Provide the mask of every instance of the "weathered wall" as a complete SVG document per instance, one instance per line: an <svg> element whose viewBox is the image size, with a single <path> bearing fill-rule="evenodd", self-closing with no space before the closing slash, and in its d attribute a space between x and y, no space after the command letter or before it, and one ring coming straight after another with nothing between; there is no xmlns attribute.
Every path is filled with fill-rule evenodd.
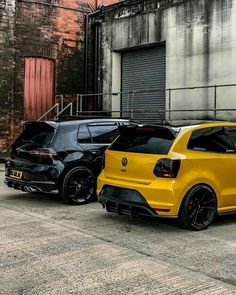
<svg viewBox="0 0 236 295"><path fill-rule="evenodd" d="M21 130L21 122L24 117L24 102L23 98L24 74L24 56L37 56L55 59L56 63L56 93L64 93L68 94L81 92L83 83L83 38L84 36L83 23L84 14L88 8L87 3L74 0L69 0L65 1L59 0L42 0L37 3L32 3L20 0L16 2L16 8L13 0L4 0L0 7L3 9L0 12L4 17L0 23L0 40L1 62L0 75L1 79L0 96L1 109L3 113L2 119L2 127L0 147L7 147L12 140ZM9 128L9 118L11 123L12 129ZM1 34L1 28L3 32L3 38Z"/></svg>
<svg viewBox="0 0 236 295"><path fill-rule="evenodd" d="M106 5L114 3L114 0L94 0L88 1L68 0L1 0L0 3L0 150L9 146L15 136L20 132L22 127L21 122L24 117L24 103L23 99L24 73L24 56L37 56L51 58L56 61L56 86L55 93L70 95L83 92L84 42L84 15L91 11L87 3L90 2L94 8L100 5Z"/></svg>
<svg viewBox="0 0 236 295"><path fill-rule="evenodd" d="M15 49L18 62L16 66L16 91L19 97L18 101L19 107L22 107L24 68L24 56L40 56L56 59L56 93L74 93L82 90L83 62L82 44L83 42L83 14L82 12L85 7L75 0L69 1L44 1L47 2L53 2L57 5L61 5L61 8L39 4L26 3L20 1L17 7L16 24L16 44Z"/></svg>
<svg viewBox="0 0 236 295"><path fill-rule="evenodd" d="M138 47L158 42L166 42L166 58L167 70L166 84L167 88L236 83L236 73L235 69L236 59L236 0L202 0L196 1L192 0L148 1L141 1L135 0L115 5L112 9L106 9L104 15L100 15L103 22L101 26L101 36L100 51L102 60L100 70L100 90L106 92L112 91L112 52L125 50L129 48ZM213 106L214 89L209 90L193 90L172 92L172 108L179 109L208 108ZM223 88L218 91L218 98L217 107L236 108L234 95L236 88ZM206 118L214 113L200 112L175 114L174 118ZM231 118L233 113L227 112L218 112L220 118ZM110 106L110 100L104 98L104 106L107 110Z"/></svg>
<svg viewBox="0 0 236 295"><path fill-rule="evenodd" d="M100 6L104 6L111 5L118 2L117 0L90 0L88 1L83 1L85 2L89 2L94 8L98 8Z"/></svg>
<svg viewBox="0 0 236 295"><path fill-rule="evenodd" d="M11 109L13 103L14 93L14 35L14 26L15 4L15 0L2 0L0 3L0 147L5 144L6 138L10 138L12 134Z"/></svg>

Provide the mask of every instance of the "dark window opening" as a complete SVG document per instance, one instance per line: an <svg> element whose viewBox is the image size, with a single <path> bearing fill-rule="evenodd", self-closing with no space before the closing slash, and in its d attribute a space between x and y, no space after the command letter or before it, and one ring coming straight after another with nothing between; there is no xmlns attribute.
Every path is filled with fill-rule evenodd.
<svg viewBox="0 0 236 295"><path fill-rule="evenodd" d="M79 127L78 139L80 143L92 143L91 135L90 135L87 125L83 124Z"/></svg>
<svg viewBox="0 0 236 295"><path fill-rule="evenodd" d="M148 128L135 128L132 130L128 130L122 133L115 142L111 145L110 150L136 153L153 154L166 154L168 153L173 142L175 138L175 136L165 130L148 129Z"/></svg>
<svg viewBox="0 0 236 295"><path fill-rule="evenodd" d="M235 148L232 141L224 127L219 126L221 127L205 128L198 130L193 131L193 132L189 141L187 148L190 149L201 151L205 151L221 153L231 153L235 151Z"/></svg>
<svg viewBox="0 0 236 295"><path fill-rule="evenodd" d="M21 143L19 142L34 143L38 144L43 145L48 145L51 141L53 137L55 130L53 127L45 123L32 123L30 124L26 124L24 130L21 135L17 138L16 142Z"/></svg>
<svg viewBox="0 0 236 295"><path fill-rule="evenodd" d="M236 127L227 127L227 130L230 137L234 145L235 150L236 148Z"/></svg>
<svg viewBox="0 0 236 295"><path fill-rule="evenodd" d="M75 125L60 125L57 131L54 142L54 146L59 150L69 146L77 146L77 138L78 130L78 126L77 124Z"/></svg>
<svg viewBox="0 0 236 295"><path fill-rule="evenodd" d="M116 123L112 124L106 125L103 124L95 125L90 124L88 127L92 137L93 143L105 143L109 144L115 140L118 136L119 135L119 131L118 127Z"/></svg>

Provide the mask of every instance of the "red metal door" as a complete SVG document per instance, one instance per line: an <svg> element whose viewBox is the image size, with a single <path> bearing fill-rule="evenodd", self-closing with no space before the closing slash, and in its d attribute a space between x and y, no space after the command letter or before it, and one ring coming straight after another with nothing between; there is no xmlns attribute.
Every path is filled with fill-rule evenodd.
<svg viewBox="0 0 236 295"><path fill-rule="evenodd" d="M55 87L55 61L51 59L44 58L38 57L25 57L25 67L24 90L24 120L36 120L44 114L55 102L55 97L54 93Z"/></svg>

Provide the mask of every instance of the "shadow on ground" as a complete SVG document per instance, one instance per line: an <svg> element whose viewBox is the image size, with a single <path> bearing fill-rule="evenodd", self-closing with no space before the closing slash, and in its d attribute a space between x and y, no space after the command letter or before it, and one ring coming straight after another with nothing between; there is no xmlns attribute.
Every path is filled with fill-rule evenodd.
<svg viewBox="0 0 236 295"><path fill-rule="evenodd" d="M133 225L144 227L154 228L158 226L170 226L175 230L180 227L176 218L163 218L141 217L132 218L127 216L120 216L116 214L108 213L103 209L99 207L101 206L95 201L84 205L76 206L65 204L61 202L58 194L27 193L19 192L9 195L4 198L9 205L16 202L27 204L27 208L31 204L32 204L40 209L40 207L45 209L49 205L51 207L55 207L55 209L63 208L67 211L69 216L71 209L74 213L78 210L81 215L81 211L94 210L95 216L91 217L92 221L98 215L100 220L102 218L106 222L110 223L113 222L117 222L117 225L128 225L126 226ZM234 224L236 221L236 213L231 215L223 216L216 216L211 227L222 227L228 224Z"/></svg>

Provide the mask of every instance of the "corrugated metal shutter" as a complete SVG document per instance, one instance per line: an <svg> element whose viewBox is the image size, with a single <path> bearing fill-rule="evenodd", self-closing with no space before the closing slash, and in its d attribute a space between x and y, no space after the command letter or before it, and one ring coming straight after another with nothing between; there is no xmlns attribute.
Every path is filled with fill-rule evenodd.
<svg viewBox="0 0 236 295"><path fill-rule="evenodd" d="M52 107L55 102L54 92L55 86L55 61L50 59L38 57L25 57L25 67L24 90L24 120L36 120Z"/></svg>
<svg viewBox="0 0 236 295"><path fill-rule="evenodd" d="M132 90L137 90L155 88L165 89L166 75L166 51L165 46L157 46L143 49L128 51L122 53L122 91L126 92ZM158 92L154 93L135 93L133 107L137 111L134 111L134 119L141 120L145 122L161 122L160 117L165 118L165 113L162 111L165 110L165 92ZM128 104L131 109L132 102L131 95L129 99L127 94L122 94L122 111L123 115L126 113Z"/></svg>

